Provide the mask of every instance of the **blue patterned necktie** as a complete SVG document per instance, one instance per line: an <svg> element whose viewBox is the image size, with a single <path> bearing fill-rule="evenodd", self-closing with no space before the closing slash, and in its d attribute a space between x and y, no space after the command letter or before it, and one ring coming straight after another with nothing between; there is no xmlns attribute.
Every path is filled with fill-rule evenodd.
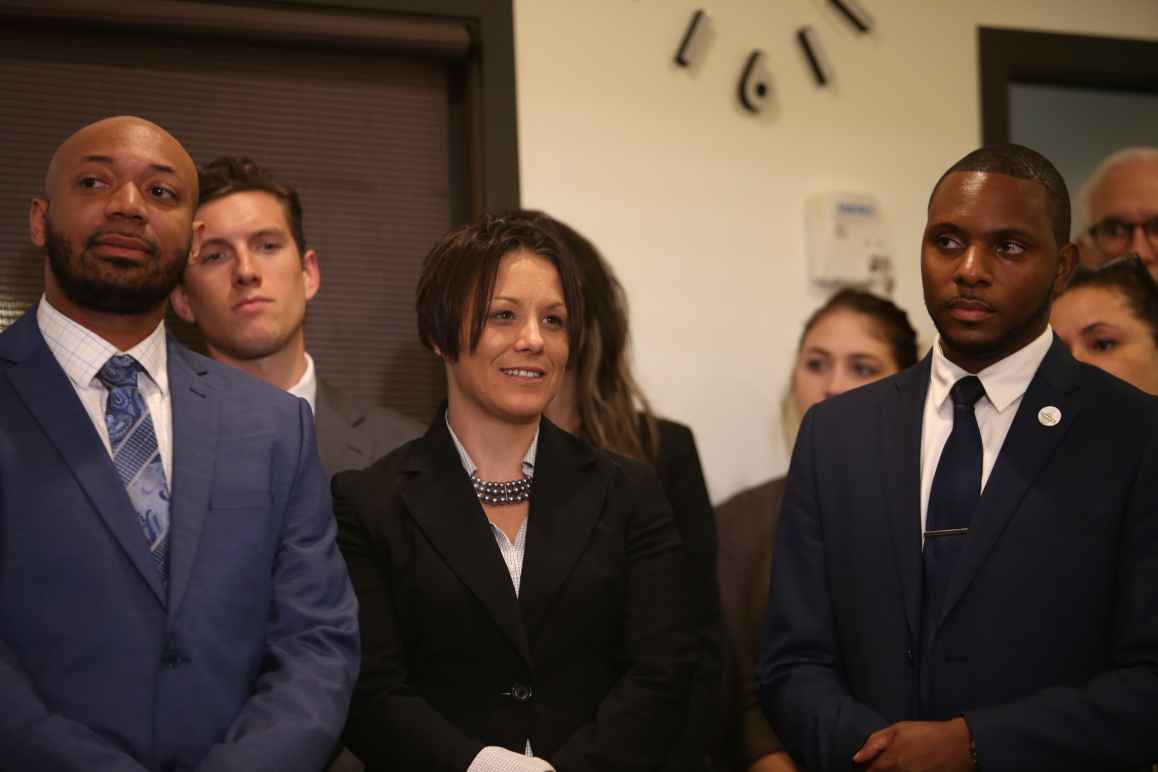
<svg viewBox="0 0 1158 772"><path fill-rule="evenodd" d="M139 522L163 582L167 580L167 562L170 496L151 415L138 388L139 363L129 355L113 355L96 375L108 391L105 419L113 455L114 465L136 510Z"/></svg>
<svg viewBox="0 0 1158 772"><path fill-rule="evenodd" d="M953 427L940 456L932 484L927 510L924 553L924 573L923 634L928 645L943 604L954 567L964 548L974 512L979 503L981 487L983 447L974 407L986 391L976 376L966 376L955 383L949 392L953 407Z"/></svg>

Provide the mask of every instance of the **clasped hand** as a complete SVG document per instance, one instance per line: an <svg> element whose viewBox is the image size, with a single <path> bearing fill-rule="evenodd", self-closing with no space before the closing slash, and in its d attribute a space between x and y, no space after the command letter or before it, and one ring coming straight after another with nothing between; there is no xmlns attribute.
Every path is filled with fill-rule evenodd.
<svg viewBox="0 0 1158 772"><path fill-rule="evenodd" d="M869 772L970 772L973 768L973 757L970 749L971 737L968 727L963 718L958 717L948 721L939 722L925 721L913 721L899 722L871 734L852 758L853 762Z"/></svg>

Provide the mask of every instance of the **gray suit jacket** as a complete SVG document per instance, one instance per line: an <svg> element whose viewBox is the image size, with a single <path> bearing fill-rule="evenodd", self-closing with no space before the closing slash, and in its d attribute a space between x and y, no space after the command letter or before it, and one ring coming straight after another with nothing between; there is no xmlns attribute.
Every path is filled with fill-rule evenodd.
<svg viewBox="0 0 1158 772"><path fill-rule="evenodd" d="M315 405L315 420L318 446L322 464L329 478L342 471L360 469L368 466L400 445L425 433L426 427L421 423L388 408L365 404L350 397L319 377ZM360 772L364 766L347 751L343 751L331 766L328 772Z"/></svg>
<svg viewBox="0 0 1158 772"><path fill-rule="evenodd" d="M317 440L323 467L329 477L341 471L364 468L402 444L425 433L426 427L421 423L388 408L366 404L349 397L319 377L315 403Z"/></svg>

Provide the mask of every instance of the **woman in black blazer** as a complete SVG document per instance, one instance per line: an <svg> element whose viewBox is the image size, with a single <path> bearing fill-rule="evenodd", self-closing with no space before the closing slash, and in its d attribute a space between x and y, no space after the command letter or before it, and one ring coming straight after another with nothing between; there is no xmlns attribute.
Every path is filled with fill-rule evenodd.
<svg viewBox="0 0 1158 772"><path fill-rule="evenodd" d="M583 326L579 282L572 262L536 218L516 215L483 219L444 238L425 259L417 297L420 338L447 366L448 402L424 436L399 448L366 470L341 474L333 481L340 540L361 605L363 668L346 727L345 743L373 770L445 770L449 772L513 770L658 770L683 725L693 649L691 625L684 603L683 552L669 507L649 467L591 447L540 417L556 392Z"/></svg>

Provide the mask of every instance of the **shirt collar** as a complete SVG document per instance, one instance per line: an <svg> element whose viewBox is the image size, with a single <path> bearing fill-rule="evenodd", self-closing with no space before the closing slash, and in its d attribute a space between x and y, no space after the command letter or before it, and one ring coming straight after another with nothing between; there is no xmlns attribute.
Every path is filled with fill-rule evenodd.
<svg viewBox="0 0 1158 772"><path fill-rule="evenodd" d="M473 477L477 467L458 438L450 424L448 414L444 416L447 427L468 477ZM522 470L524 475L529 478L533 477L540 429L537 427L535 434L522 461Z"/></svg>
<svg viewBox="0 0 1158 772"><path fill-rule="evenodd" d="M53 307L43 294L37 309L38 324L47 344L69 379L79 388L91 388L99 371L113 354L126 354L131 356L139 363L145 374L157 387L163 396L168 396L167 346L164 320L160 322L150 335L129 350L123 352L98 335Z"/></svg>
<svg viewBox="0 0 1158 772"><path fill-rule="evenodd" d="M1053 332L1049 325L1039 337L1012 354L982 370L976 374L985 390L985 397L1000 414L1021 398L1052 344ZM940 337L933 346L931 377L928 396L937 410L941 409L953 385L959 380L971 374L946 358L943 352Z"/></svg>
<svg viewBox="0 0 1158 772"><path fill-rule="evenodd" d="M298 382L288 389L289 393L305 400L309 405L312 413L316 414L316 405L317 383L314 362L309 354L305 352L306 368Z"/></svg>

